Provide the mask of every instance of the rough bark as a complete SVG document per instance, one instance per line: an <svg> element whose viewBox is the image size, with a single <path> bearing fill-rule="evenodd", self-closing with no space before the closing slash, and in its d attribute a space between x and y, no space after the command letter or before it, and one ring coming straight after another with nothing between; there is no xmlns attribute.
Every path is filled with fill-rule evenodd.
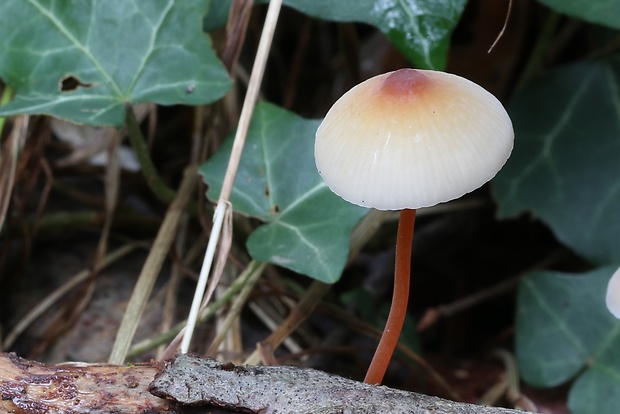
<svg viewBox="0 0 620 414"><path fill-rule="evenodd" d="M514 410L471 405L383 387L376 387L306 368L279 366L239 366L221 363L191 355L182 355L172 362L153 362L128 366L74 363L49 365L22 359L13 354L0 353L0 413L50 413L142 413L147 414L164 413L171 414L204 413L218 414L238 412L268 414L335 413L486 414L515 414L524 412Z"/></svg>
<svg viewBox="0 0 620 414"><path fill-rule="evenodd" d="M55 365L48 365L19 358L15 354L0 354L0 413L95 413L99 412L134 413L176 413L173 403L154 396L147 391L149 384L162 367L163 363L140 364L131 366L118 366L74 363Z"/></svg>
<svg viewBox="0 0 620 414"><path fill-rule="evenodd" d="M393 389L383 386L374 386L321 372L314 369L284 366L236 366L205 359L190 355L181 355L173 362L167 364L162 372L157 375L150 388L153 394L184 404L218 406L243 412L266 414L272 413L319 414L355 413L428 414L516 414L523 411L466 404L410 392Z"/></svg>

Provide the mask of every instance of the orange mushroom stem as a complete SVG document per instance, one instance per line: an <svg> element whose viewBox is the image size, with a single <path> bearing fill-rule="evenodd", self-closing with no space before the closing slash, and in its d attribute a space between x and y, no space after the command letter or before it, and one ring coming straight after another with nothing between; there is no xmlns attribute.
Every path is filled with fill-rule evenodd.
<svg viewBox="0 0 620 414"><path fill-rule="evenodd" d="M379 343L365 377L364 382L371 384L381 384L386 372L400 336L407 312L410 287L411 261L411 253L416 213L416 209L405 209L400 212L396 246L394 288L391 306L387 322Z"/></svg>

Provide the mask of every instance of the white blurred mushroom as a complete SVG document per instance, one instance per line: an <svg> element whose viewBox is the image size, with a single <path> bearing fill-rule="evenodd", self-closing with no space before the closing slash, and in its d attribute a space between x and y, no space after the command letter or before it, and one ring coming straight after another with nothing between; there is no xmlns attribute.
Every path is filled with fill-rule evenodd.
<svg viewBox="0 0 620 414"><path fill-rule="evenodd" d="M59 160L55 164L59 167L65 167L86 162L91 165L105 167L108 163L108 153L107 149L110 144L111 137L119 131L111 127L97 127L89 125L78 124L62 119L52 118L50 123L52 131L58 140L70 145L73 150L70 155ZM120 145L118 149L119 163L122 168L128 171L136 172L142 168L133 149L124 145ZM134 112L138 120L142 121L149 113L156 108L151 104L141 104L134 106Z"/></svg>
<svg viewBox="0 0 620 414"><path fill-rule="evenodd" d="M616 318L620 319L620 268L618 268L609 280L606 293L606 305L608 309Z"/></svg>

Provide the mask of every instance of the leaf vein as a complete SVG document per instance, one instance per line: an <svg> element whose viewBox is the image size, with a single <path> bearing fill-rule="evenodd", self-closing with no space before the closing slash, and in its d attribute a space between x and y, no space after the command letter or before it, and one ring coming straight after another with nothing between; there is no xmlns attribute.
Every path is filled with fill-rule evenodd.
<svg viewBox="0 0 620 414"><path fill-rule="evenodd" d="M159 19L155 24L150 38L150 42L146 53L143 54L142 60L136 73L130 84L128 88L128 94L130 97L137 83L147 66L147 62L154 51L157 37L162 26L164 21L169 14L173 6L173 0L167 2L166 9L162 13Z"/></svg>
<svg viewBox="0 0 620 414"><path fill-rule="evenodd" d="M110 84L119 97L123 97L123 93L116 82L114 80L92 53L64 26L63 22L59 20L47 9L35 0L28 0L31 4L55 26L71 43L87 57L102 75Z"/></svg>
<svg viewBox="0 0 620 414"><path fill-rule="evenodd" d="M542 295L540 291L536 289L534 284L527 280L527 286L531 293L542 310L553 322L557 328L566 338L569 342L573 344L574 348L578 350L584 360L588 357L589 353L577 336L573 334L570 328L566 324L564 320L559 317L555 310L551 308L547 302L546 298Z"/></svg>

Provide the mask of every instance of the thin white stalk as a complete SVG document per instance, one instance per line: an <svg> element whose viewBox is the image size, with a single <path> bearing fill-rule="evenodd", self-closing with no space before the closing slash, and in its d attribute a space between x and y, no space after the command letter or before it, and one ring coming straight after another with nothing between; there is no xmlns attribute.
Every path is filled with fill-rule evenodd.
<svg viewBox="0 0 620 414"><path fill-rule="evenodd" d="M277 22L283 0L271 0L267 13L248 87L241 113L229 161L220 196L214 215L213 226L192 304L181 347L182 354L188 352L196 322L206 288L216 246L219 240L223 222L243 148L258 95Z"/></svg>
<svg viewBox="0 0 620 414"><path fill-rule="evenodd" d="M202 299L207 285L209 274L213 260L217 243L216 242L220 234L226 209L226 204L219 202L214 213L213 221L214 223L212 228L211 235L206 251L194 296L181 346L181 352L186 353L188 352L192 337L196 324L201 306Z"/></svg>

